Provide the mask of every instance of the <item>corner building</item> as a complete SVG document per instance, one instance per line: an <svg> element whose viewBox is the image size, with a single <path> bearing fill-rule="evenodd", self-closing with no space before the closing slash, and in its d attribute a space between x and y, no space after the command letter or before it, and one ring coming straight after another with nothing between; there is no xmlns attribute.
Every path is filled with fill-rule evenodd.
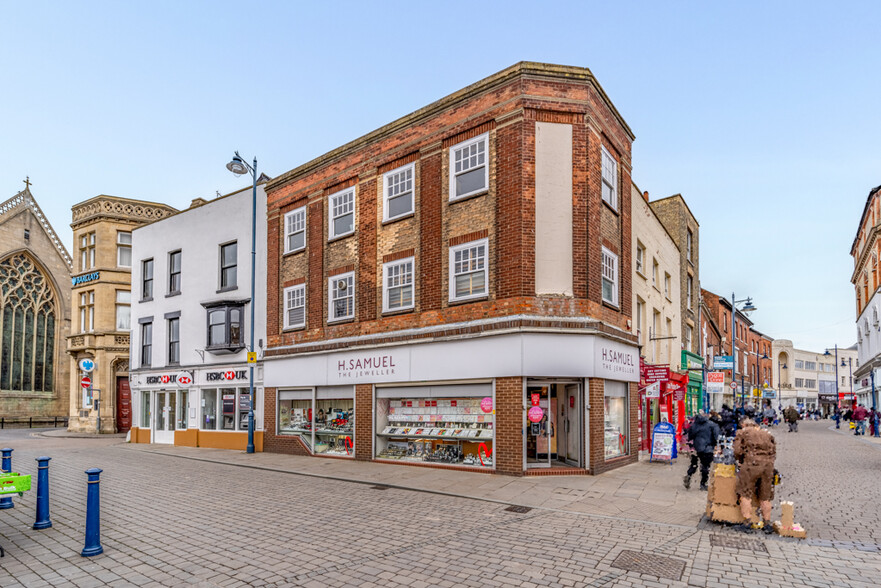
<svg viewBox="0 0 881 588"><path fill-rule="evenodd" d="M634 136L589 69L520 62L267 182L267 349L265 355L265 450L442 467L461 467L514 475L529 473L597 473L638 460L637 391L639 352L631 327L631 146Z"/></svg>

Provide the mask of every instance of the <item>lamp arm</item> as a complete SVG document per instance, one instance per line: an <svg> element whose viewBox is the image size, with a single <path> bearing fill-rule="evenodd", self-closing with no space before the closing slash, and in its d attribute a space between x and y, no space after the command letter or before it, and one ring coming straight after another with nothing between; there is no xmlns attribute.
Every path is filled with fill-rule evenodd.
<svg viewBox="0 0 881 588"><path fill-rule="evenodd" d="M244 158L243 159L237 150L234 153L245 166L249 171L249 172L256 181L256 156L254 159L254 166L250 165Z"/></svg>

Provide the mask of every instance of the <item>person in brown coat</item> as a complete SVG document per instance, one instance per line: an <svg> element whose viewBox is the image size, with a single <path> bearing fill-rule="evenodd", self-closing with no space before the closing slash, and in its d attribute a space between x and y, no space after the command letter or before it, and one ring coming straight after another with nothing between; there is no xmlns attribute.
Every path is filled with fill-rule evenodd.
<svg viewBox="0 0 881 588"><path fill-rule="evenodd" d="M752 419L746 418L741 421L741 427L737 432L734 442L734 458L740 465L737 480L737 492L740 498L741 512L747 522L742 527L742 531L750 528L749 522L754 520L756 512L753 500L757 500L760 506L763 521L761 526L767 534L773 532L770 519L771 515L773 492L774 466L776 455L775 439L769 432L758 427Z"/></svg>

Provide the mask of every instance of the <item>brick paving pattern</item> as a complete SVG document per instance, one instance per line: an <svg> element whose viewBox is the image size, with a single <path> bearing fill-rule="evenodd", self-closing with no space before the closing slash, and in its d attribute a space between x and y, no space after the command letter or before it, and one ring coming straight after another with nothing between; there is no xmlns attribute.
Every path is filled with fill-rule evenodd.
<svg viewBox="0 0 881 588"><path fill-rule="evenodd" d="M0 585L4 588L66 586L334 587L339 586L527 586L877 586L881 563L875 528L881 513L871 491L860 496L881 464L881 445L828 430L828 422L804 423L796 436L778 430L780 466L785 478L776 498L796 500L796 519L808 527L809 541L737 534L720 526L700 524L704 494L680 488L685 463L668 466L642 462L598 477L518 478L268 454L247 455L231 451L123 445L116 439L67 439L34 437L32 432L0 431L0 446L12 446L14 469L34 475L37 455L50 455L52 529L33 531L36 489L15 500L16 508L0 512L0 542L8 551L0 563ZM84 469L103 467L101 486L103 555L83 559L86 479ZM631 572L613 565L626 552L672 560L683 567L675 580L664 564ZM843 516L857 498L861 517ZM511 504L531 506L527 514L506 511ZM257 464L260 469L225 464ZM357 482L329 478L347 475ZM732 537L730 545L718 536Z"/></svg>

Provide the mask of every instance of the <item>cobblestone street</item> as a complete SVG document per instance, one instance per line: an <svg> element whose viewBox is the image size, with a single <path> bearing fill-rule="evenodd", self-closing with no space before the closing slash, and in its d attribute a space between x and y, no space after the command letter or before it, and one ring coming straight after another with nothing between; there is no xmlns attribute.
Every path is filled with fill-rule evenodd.
<svg viewBox="0 0 881 588"><path fill-rule="evenodd" d="M76 439L41 436L33 431L1 431L0 444L14 448L13 469L35 475L35 456L50 455L52 529L33 531L36 489L15 500L15 509L0 511L0 543L8 552L0 561L0 586L36 588L43 586L413 586L876 586L881 567L881 539L877 530L881 513L872 486L881 465L881 444L829 429L831 421L801 423L798 435L777 427L778 467L785 477L776 499L796 501L796 519L809 530L805 541L737 533L701 520L704 494L680 487L686 463L671 467L643 462L600 476L514 478L400 466L165 446L132 446L115 439ZM86 478L84 469L102 467L101 489L103 555L82 559L85 519ZM511 504L531 506L527 513L506 510Z"/></svg>

